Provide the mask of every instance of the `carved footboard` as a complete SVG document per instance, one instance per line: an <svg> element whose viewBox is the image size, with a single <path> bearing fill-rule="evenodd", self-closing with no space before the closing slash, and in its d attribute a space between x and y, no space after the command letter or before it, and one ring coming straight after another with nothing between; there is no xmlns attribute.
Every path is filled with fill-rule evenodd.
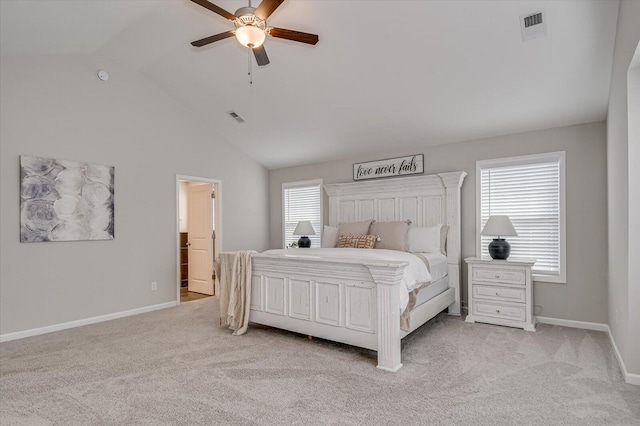
<svg viewBox="0 0 640 426"><path fill-rule="evenodd" d="M302 256L276 256L265 254L260 254L252 256L251 309L249 321L378 351L378 368L389 371L396 371L401 368L401 345L399 289L405 266L409 263L398 261L306 258Z"/></svg>

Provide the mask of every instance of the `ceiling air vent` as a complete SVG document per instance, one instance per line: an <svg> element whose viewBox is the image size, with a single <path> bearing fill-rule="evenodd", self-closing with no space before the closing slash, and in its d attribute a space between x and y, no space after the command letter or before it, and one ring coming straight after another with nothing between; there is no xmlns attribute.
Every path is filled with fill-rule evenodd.
<svg viewBox="0 0 640 426"><path fill-rule="evenodd" d="M544 11L522 16L521 15L520 19L522 34L522 38L524 42L530 40L547 35L546 15Z"/></svg>
<svg viewBox="0 0 640 426"><path fill-rule="evenodd" d="M228 113L228 114L239 123L245 123L245 119L244 119L234 111L232 111Z"/></svg>

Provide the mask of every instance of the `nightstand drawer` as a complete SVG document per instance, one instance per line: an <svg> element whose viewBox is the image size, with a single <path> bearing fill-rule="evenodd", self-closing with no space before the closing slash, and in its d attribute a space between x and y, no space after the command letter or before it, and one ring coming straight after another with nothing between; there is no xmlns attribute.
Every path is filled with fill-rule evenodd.
<svg viewBox="0 0 640 426"><path fill-rule="evenodd" d="M525 321L526 317L525 307L509 306L474 301L473 306L473 314L477 316L485 316L520 321Z"/></svg>
<svg viewBox="0 0 640 426"><path fill-rule="evenodd" d="M473 270L473 282L505 283L524 286L526 282L525 269L516 269L512 268L508 269L493 268L475 267Z"/></svg>
<svg viewBox="0 0 640 426"><path fill-rule="evenodd" d="M473 285L473 299L484 299L509 302L515 302L524 303L526 302L525 289L521 288L495 287L477 285Z"/></svg>

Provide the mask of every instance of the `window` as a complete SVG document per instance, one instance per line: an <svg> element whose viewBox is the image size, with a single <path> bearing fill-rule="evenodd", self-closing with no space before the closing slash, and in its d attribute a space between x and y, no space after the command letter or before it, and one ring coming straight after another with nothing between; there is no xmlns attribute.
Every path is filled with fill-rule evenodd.
<svg viewBox="0 0 640 426"><path fill-rule="evenodd" d="M322 229L322 198L321 194L322 180L315 180L313 181L283 183L283 246L286 247L292 243L297 242L300 236L294 236L293 233L299 221L304 220L310 220L317 235L309 235L311 242L311 247L319 248Z"/></svg>
<svg viewBox="0 0 640 426"><path fill-rule="evenodd" d="M476 231L477 253L483 257L489 257L488 245L493 238L479 235L490 215L508 215L519 236L507 238L511 245L511 257L522 257L535 258L536 262L532 270L533 278L538 281L566 283L565 247L565 189L564 176L565 152L555 152L546 154L478 161L476 163L477 207L476 218L477 222Z"/></svg>

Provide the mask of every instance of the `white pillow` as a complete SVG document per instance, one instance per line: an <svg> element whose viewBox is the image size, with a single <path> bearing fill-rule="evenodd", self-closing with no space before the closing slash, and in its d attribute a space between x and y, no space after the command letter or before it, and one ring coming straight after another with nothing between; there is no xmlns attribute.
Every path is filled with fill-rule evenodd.
<svg viewBox="0 0 640 426"><path fill-rule="evenodd" d="M325 225L323 231L321 239L321 248L336 248L338 241L338 227L330 226Z"/></svg>
<svg viewBox="0 0 640 426"><path fill-rule="evenodd" d="M442 224L425 227L410 227L408 231L408 251L415 253L436 253L441 251L441 232Z"/></svg>

